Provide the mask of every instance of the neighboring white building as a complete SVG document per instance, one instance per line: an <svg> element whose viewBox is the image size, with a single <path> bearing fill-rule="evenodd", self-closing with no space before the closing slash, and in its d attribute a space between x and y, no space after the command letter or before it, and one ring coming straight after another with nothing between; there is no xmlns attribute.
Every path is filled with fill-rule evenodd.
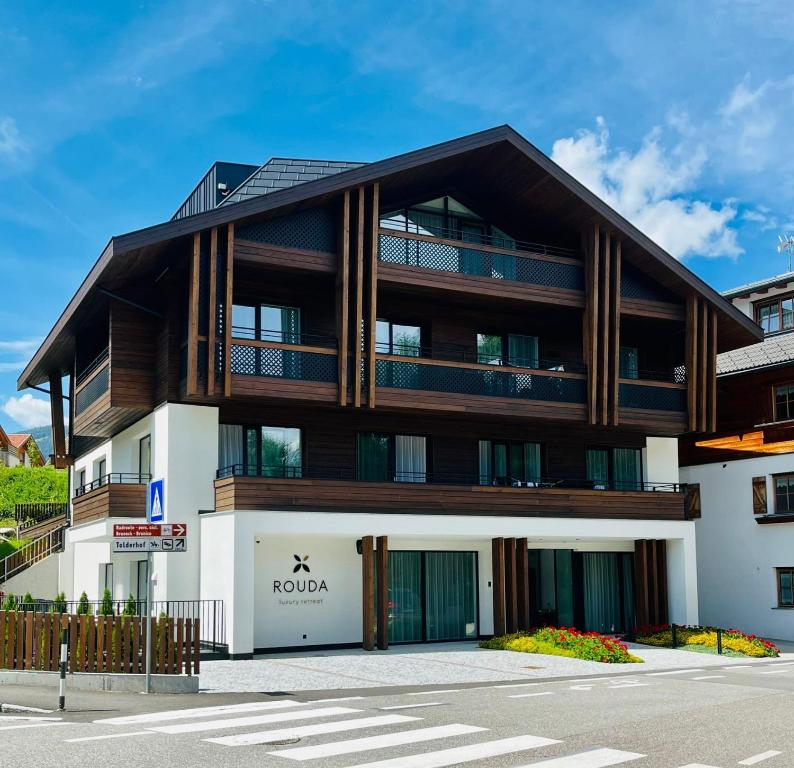
<svg viewBox="0 0 794 768"><path fill-rule="evenodd" d="M8 467L23 466L42 466L44 461L33 436L28 433L13 433L7 434L0 425L0 465Z"/></svg>
<svg viewBox="0 0 794 768"><path fill-rule="evenodd" d="M705 440L687 439L681 443L681 482L699 484L702 516L696 523L700 619L703 624L729 626L775 639L794 640L794 272L731 290L724 295L765 330L765 341L718 356L718 432Z"/></svg>

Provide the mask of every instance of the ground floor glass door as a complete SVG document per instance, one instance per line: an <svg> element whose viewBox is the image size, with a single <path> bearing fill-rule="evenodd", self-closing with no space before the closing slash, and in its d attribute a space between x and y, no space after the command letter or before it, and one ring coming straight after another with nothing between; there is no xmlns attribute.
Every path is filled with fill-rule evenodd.
<svg viewBox="0 0 794 768"><path fill-rule="evenodd" d="M473 639L478 636L478 591L477 557L476 552L441 552L390 551L389 556L389 641L393 643Z"/></svg>
<svg viewBox="0 0 794 768"><path fill-rule="evenodd" d="M606 634L630 630L634 624L632 557L630 553L583 553L584 628L588 631L595 631Z"/></svg>

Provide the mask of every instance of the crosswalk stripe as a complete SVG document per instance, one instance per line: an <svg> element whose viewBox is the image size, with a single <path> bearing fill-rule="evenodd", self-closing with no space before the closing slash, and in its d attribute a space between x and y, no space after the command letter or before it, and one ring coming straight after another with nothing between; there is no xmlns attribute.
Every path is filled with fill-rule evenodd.
<svg viewBox="0 0 794 768"><path fill-rule="evenodd" d="M726 675L704 675L706 676L701 676L690 678L695 681L700 681L718 679L724 679Z"/></svg>
<svg viewBox="0 0 794 768"><path fill-rule="evenodd" d="M122 738L135 736L150 735L155 735L154 731L148 730L143 731L138 731L121 733L107 734L96 736L82 737L78 738L66 739L64 743L74 743Z"/></svg>
<svg viewBox="0 0 794 768"><path fill-rule="evenodd" d="M471 762L476 760L514 753L559 743L557 740L540 737L527 735L486 742L443 750L423 753L358 765L354 768L441 768Z"/></svg>
<svg viewBox="0 0 794 768"><path fill-rule="evenodd" d="M673 670L658 672L646 673L646 676L658 676L679 675L684 674L702 672L706 670L699 668L693 669Z"/></svg>
<svg viewBox="0 0 794 768"><path fill-rule="evenodd" d="M790 672L792 670L786 669L776 669L772 670L769 670L760 672L760 674L768 675L775 674L781 674Z"/></svg>
<svg viewBox="0 0 794 768"><path fill-rule="evenodd" d="M37 722L12 725L0 727L0 731L4 731L24 729L47 727L70 725L72 723L47 721L45 722Z"/></svg>
<svg viewBox="0 0 794 768"><path fill-rule="evenodd" d="M644 754L634 753L604 748L550 759L525 765L520 768L606 768L644 758Z"/></svg>
<svg viewBox="0 0 794 768"><path fill-rule="evenodd" d="M383 711L387 711L409 709L428 708L426 707L441 706L447 703L444 702L418 702L414 704L391 705L378 708Z"/></svg>
<svg viewBox="0 0 794 768"><path fill-rule="evenodd" d="M514 699L536 697L549 695L553 695L553 692L549 691L543 692L537 692L521 694L517 694L509 695L508 698Z"/></svg>
<svg viewBox="0 0 794 768"><path fill-rule="evenodd" d="M739 762L738 764L744 766L752 766L782 754L782 752L773 750L770 750L763 753L757 754Z"/></svg>
<svg viewBox="0 0 794 768"><path fill-rule="evenodd" d="M301 726L228 736L204 739L207 742L228 746L242 746L272 743L290 738L298 738L394 725L422 720L418 717L399 715L384 715L359 718L350 720L319 723Z"/></svg>
<svg viewBox="0 0 794 768"><path fill-rule="evenodd" d="M0 718L0 723L12 721L35 722L52 722L61 721L62 717L45 717L33 716L11 715L2 715Z"/></svg>
<svg viewBox="0 0 794 768"><path fill-rule="evenodd" d="M160 722L203 717L209 717L236 713L251 712L295 707L304 705L302 703L290 700L257 702L196 708L158 712L151 712L139 715L127 716L96 720L95 723L126 725L153 722Z"/></svg>
<svg viewBox="0 0 794 768"><path fill-rule="evenodd" d="M271 723L325 717L358 713L363 710L341 707L326 707L328 708L306 709L297 711L281 712L236 718L214 720L163 726L150 727L150 730L161 733L176 734L236 728Z"/></svg>
<svg viewBox="0 0 794 768"><path fill-rule="evenodd" d="M719 768L714 766L698 763L691 763L684 766L679 767L682 768Z"/></svg>
<svg viewBox="0 0 794 768"><path fill-rule="evenodd" d="M342 741L306 747L293 748L269 752L272 755L301 761L362 752L409 744L419 743L469 734L489 730L486 728L461 724L451 724L442 726L423 728Z"/></svg>

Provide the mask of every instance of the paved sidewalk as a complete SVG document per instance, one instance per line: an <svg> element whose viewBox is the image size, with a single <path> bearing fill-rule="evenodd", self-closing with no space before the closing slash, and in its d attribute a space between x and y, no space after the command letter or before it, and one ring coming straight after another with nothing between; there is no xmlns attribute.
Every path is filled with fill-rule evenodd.
<svg viewBox="0 0 794 768"><path fill-rule="evenodd" d="M372 687L469 684L612 673L616 674L761 663L770 661L720 656L630 644L633 653L644 660L643 664L607 664L559 657L480 649L474 642L431 645L399 646L386 651L365 652L359 649L318 652L301 652L264 656L248 661L212 661L201 664L200 690L210 692L260 692L353 689ZM784 654L781 658L794 661L794 654Z"/></svg>

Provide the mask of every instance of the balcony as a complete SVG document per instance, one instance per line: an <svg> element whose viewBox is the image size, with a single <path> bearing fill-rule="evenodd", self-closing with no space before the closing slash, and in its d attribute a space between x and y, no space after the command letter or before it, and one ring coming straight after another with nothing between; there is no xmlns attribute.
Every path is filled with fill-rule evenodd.
<svg viewBox="0 0 794 768"><path fill-rule="evenodd" d="M500 415L563 418L581 420L586 416L587 389L583 363L579 361L526 361L534 367L518 367L506 365L503 359L489 360L489 364L468 361L476 356L435 348L431 350L416 347L414 356L377 353L375 371L377 406L382 407L428 409ZM406 398L406 390L414 393Z"/></svg>
<svg viewBox="0 0 794 768"><path fill-rule="evenodd" d="M269 472L281 476L263 476L253 467L235 465L218 471L215 483L216 511L241 510L289 510L424 514L453 514L491 516L685 520L684 487L671 483L631 483L621 487L584 480L552 479L523 483L507 478L498 478L489 485L482 485L478 476L402 473L391 482L358 481L354 470L342 469L306 468Z"/></svg>
<svg viewBox="0 0 794 768"><path fill-rule="evenodd" d="M255 335L253 329L234 328L231 350L232 395L329 402L336 402L338 369L336 340L332 337L317 334L289 333L278 331L261 331Z"/></svg>
<svg viewBox="0 0 794 768"><path fill-rule="evenodd" d="M687 415L687 394L686 373L682 367L669 372L638 371L636 378L620 378L618 395L620 419L621 423L642 425L654 420L661 420L667 423L673 422L684 431Z"/></svg>
<svg viewBox="0 0 794 768"><path fill-rule="evenodd" d="M489 244L490 238L481 238L475 243L446 238L454 233L440 232L438 236L381 228L378 240L378 280L380 284L397 286L412 285L436 290L441 289L505 298L521 299L579 307L584 306L584 267L576 252L565 248L514 241L515 248Z"/></svg>
<svg viewBox="0 0 794 768"><path fill-rule="evenodd" d="M133 517L146 518L146 489L150 476L130 473L112 473L103 476L85 485L78 487L72 500L72 525L78 525L96 520L112 517Z"/></svg>

